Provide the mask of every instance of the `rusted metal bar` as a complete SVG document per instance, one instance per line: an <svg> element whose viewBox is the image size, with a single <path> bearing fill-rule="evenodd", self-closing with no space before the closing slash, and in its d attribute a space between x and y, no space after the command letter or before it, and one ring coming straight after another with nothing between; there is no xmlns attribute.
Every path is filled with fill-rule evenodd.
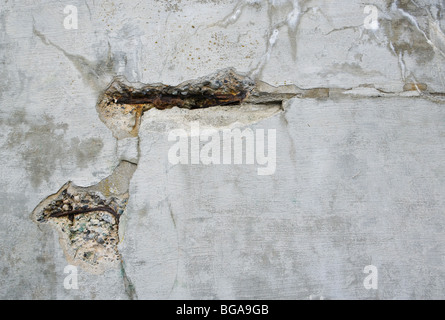
<svg viewBox="0 0 445 320"><path fill-rule="evenodd" d="M105 211L112 214L115 218L117 223L119 222L119 216L112 208L104 206L100 206L102 207L87 208L60 212L50 214L50 217L75 216L74 215L85 213L101 211Z"/></svg>
<svg viewBox="0 0 445 320"><path fill-rule="evenodd" d="M123 96L116 99L116 103L121 104L148 104L159 109L167 109L174 106L187 108L191 109L196 108L202 108L223 105L241 103L246 96L248 92L241 92L230 94L206 94L188 93L184 95L181 94L175 95L158 92L143 95L141 94L131 94L127 96Z"/></svg>

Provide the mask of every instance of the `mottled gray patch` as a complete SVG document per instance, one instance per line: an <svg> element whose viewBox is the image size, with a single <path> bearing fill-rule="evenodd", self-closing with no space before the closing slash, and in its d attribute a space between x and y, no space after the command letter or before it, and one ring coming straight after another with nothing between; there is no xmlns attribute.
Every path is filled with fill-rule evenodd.
<svg viewBox="0 0 445 320"><path fill-rule="evenodd" d="M350 178L360 170L360 164L357 158L352 154L344 154L339 157L338 162L338 168L340 172L342 172L343 177L345 177Z"/></svg>
<svg viewBox="0 0 445 320"><path fill-rule="evenodd" d="M68 125L64 123L55 123L54 118L48 115L44 115L42 119L37 123L33 123L27 124L23 116L18 110L15 115L7 121L10 127L6 144L9 149L16 148L24 163L25 168L29 175L32 186L37 188L44 181L49 181L55 166L58 164L61 154L63 154L63 145L61 141Z"/></svg>
<svg viewBox="0 0 445 320"><path fill-rule="evenodd" d="M428 43L425 37L409 19L396 11L391 19L382 19L379 21L385 32L397 55L407 53L413 56L418 64L422 65L430 61L434 58L435 54L433 47ZM396 1L397 7L417 19L419 26L425 34L429 35L429 25L422 20L428 19L425 9L416 5L410 0L401 0ZM387 0L387 8L390 10L394 2L393 0Z"/></svg>
<svg viewBox="0 0 445 320"><path fill-rule="evenodd" d="M215 4L219 4L223 2L222 0L194 0L198 3L205 4L210 4L208 3Z"/></svg>
<svg viewBox="0 0 445 320"><path fill-rule="evenodd" d="M381 25L384 29L397 54L403 53L407 53L415 57L417 64L423 65L433 59L435 55L434 49L427 42L423 34L416 29L407 19L394 19L390 21L386 20L381 21ZM428 34L428 30L424 31Z"/></svg>
<svg viewBox="0 0 445 320"><path fill-rule="evenodd" d="M156 0L154 1L164 6L166 11L176 12L181 11L183 11L182 10L181 6L180 8L181 0Z"/></svg>
<svg viewBox="0 0 445 320"><path fill-rule="evenodd" d="M0 277L0 299L55 299L57 293L56 286L61 284L57 282L57 276L55 260L55 247L52 235L49 229L42 227L39 232L38 228L33 226L32 222L28 220L28 205L23 199L23 193L14 193L8 192L9 187L6 181L0 184L0 189L5 191L0 194L0 202L2 205L2 212L3 216L1 233L9 236L2 238L2 247L0 250L0 263L2 274ZM29 239L28 243L24 239Z"/></svg>
<svg viewBox="0 0 445 320"><path fill-rule="evenodd" d="M11 117L6 119L6 125L11 126L15 126L26 123L26 113L24 109L20 109L13 112Z"/></svg>
<svg viewBox="0 0 445 320"><path fill-rule="evenodd" d="M89 161L99 154L102 149L104 144L102 140L97 138L89 138L82 141L77 137L71 139L71 149L76 158L78 167L83 168L87 167Z"/></svg>
<svg viewBox="0 0 445 320"><path fill-rule="evenodd" d="M61 122L56 122L53 116L45 115L41 118L31 122L26 119L26 113L22 110L18 110L9 118L5 119L6 126L9 126L6 142L3 146L9 149L15 150L23 162L24 167L29 175L32 186L35 188L39 187L43 181L48 182L54 170L63 165L64 161L76 162L77 166L84 168L89 162L99 155L103 147L103 142L99 139L94 137L82 140L78 138L73 138L70 143L64 143L64 136L68 128L68 124Z"/></svg>
<svg viewBox="0 0 445 320"><path fill-rule="evenodd" d="M364 75L373 76L382 75L381 72L375 71L366 71L357 63L349 63L345 62L343 63L334 63L331 68L330 67L327 71L321 72L319 74L320 76L325 77L331 75L336 75L340 73L348 73L354 76L361 77Z"/></svg>
<svg viewBox="0 0 445 320"><path fill-rule="evenodd" d="M416 13L420 13L422 9L418 8L413 2L412 0L386 0L387 9L388 8L389 8L394 4L392 3L396 2L398 8L408 11Z"/></svg>

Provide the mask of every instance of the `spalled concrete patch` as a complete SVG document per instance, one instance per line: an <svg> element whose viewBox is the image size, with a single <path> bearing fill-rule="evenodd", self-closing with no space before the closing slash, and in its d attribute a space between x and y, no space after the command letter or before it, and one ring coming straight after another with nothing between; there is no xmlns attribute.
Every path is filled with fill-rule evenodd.
<svg viewBox="0 0 445 320"><path fill-rule="evenodd" d="M101 273L108 269L119 265L123 266L117 247L119 236L125 233L119 229L120 217L124 212L129 196L128 190L131 177L136 169L139 156L138 136L142 113L147 112L145 118L154 130L161 132L188 125L195 120L202 121L203 127L220 128L249 125L271 116L283 110L283 102L295 96L296 92L293 88L276 88L263 83L255 87L255 82L246 76L237 74L234 69L228 68L199 79L185 82L177 86L130 84L123 80L115 79L100 97L97 106L100 118L109 128L117 140L117 155L123 160L111 176L91 187L79 187L70 182L66 183L57 193L48 197L35 208L32 215L34 221L38 223L49 223L58 231L61 245L68 261L73 264L82 266L86 270L92 273ZM85 157L85 153L92 148L88 148L79 157ZM242 102L251 95L249 103Z"/></svg>
<svg viewBox="0 0 445 320"><path fill-rule="evenodd" d="M78 9L79 30L64 29L64 4L57 1L4 1L0 7L0 143L2 223L0 227L0 297L27 299L221 298L373 298L382 299L443 297L444 291L444 149L443 110L445 83L445 5L443 0L360 0L258 0L104 1L72 1ZM191 122L198 121L202 129L242 128L277 131L277 166L274 175L259 177L254 166L174 165L166 159L170 146L166 132L179 128L188 131ZM237 94L217 98L219 105L214 105L210 96L202 109L188 89L176 99L170 90L228 66L256 83L245 99ZM135 174L125 173L118 180L131 187L118 197L107 191L107 178L122 160L137 164ZM133 90L99 111L100 96L113 80L115 85L126 77L120 89ZM66 290L62 284L67 262L79 265L79 290ZM379 289L367 291L363 285L363 266L373 263L379 270ZM118 248L99 246L96 235L102 223L119 242ZM364 7L370 5L378 10L378 28L366 28ZM37 203L62 187L41 210L31 221L29 215ZM77 240L78 257L69 243L70 234ZM78 207L75 197L87 201L88 208ZM120 258L121 264L107 261L104 256ZM133 94L143 87L150 90L139 96ZM118 207L125 210L117 225ZM91 233L80 231L82 222ZM120 205L129 193L128 204ZM192 82L205 89L202 82Z"/></svg>
<svg viewBox="0 0 445 320"><path fill-rule="evenodd" d="M176 107L190 109L206 108L216 106L240 104L250 93L254 85L254 81L245 76L237 74L233 69L225 69L205 77L185 82L175 86L171 86L159 84L145 85L138 83L130 84L124 79L115 79L100 97L97 108L100 118L110 129L115 137L119 139L137 136L141 117L143 112L154 108L162 110Z"/></svg>
<svg viewBox="0 0 445 320"><path fill-rule="evenodd" d="M110 268L119 266L121 259L117 247L119 240L119 218L124 212L129 197L128 188L130 179L135 169L136 165L124 161L119 165L111 176L94 186L88 187L79 187L70 182L66 183L57 193L48 197L35 208L32 214L33 220L37 223L47 223L54 227L59 233L59 240L67 259L71 264L80 266L91 273L101 273Z"/></svg>

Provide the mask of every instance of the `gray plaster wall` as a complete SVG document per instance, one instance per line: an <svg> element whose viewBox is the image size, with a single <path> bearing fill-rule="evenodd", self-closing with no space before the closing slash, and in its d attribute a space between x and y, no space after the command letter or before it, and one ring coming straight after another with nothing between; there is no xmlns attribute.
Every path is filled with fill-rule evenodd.
<svg viewBox="0 0 445 320"><path fill-rule="evenodd" d="M445 1L255 0L87 1L0 1L0 215L0 299L442 299L445 293L445 110ZM100 95L115 76L124 76L129 82L177 84L229 67L272 86L294 85L298 90L324 88L329 95L298 95L285 101L280 112L210 108L200 112L184 110L151 110L143 113L137 137L118 140L100 119L96 107ZM65 268L69 263L53 227L33 222L31 213L41 201L57 191L68 181L84 187L94 185L111 175L122 159L138 164L129 184L129 201L119 225L121 265L97 275L78 267L78 290L64 288ZM257 175L258 165L194 165L172 164L167 157L172 143L167 137L174 128L188 128L193 120L217 129L230 128L276 130L276 169L273 175ZM74 5L78 11L78 29L64 28L65 6ZM378 269L378 289L366 289L364 267L371 265ZM378 11L378 29L366 28L364 6L373 5Z"/></svg>

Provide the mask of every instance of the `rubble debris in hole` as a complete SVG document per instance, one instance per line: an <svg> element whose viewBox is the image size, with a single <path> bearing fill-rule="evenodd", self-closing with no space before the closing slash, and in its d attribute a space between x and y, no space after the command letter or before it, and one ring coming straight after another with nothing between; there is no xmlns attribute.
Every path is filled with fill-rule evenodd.
<svg viewBox="0 0 445 320"><path fill-rule="evenodd" d="M66 183L57 193L50 196L40 203L32 213L33 218L36 223L48 224L58 230L60 243L67 259L71 264L80 266L93 273L100 273L112 267L118 267L121 260L117 247L119 240L119 220L124 212L129 196L128 190L129 180L134 172L136 165L123 161L115 170L113 174L96 185L89 187L79 187L70 182Z"/></svg>

